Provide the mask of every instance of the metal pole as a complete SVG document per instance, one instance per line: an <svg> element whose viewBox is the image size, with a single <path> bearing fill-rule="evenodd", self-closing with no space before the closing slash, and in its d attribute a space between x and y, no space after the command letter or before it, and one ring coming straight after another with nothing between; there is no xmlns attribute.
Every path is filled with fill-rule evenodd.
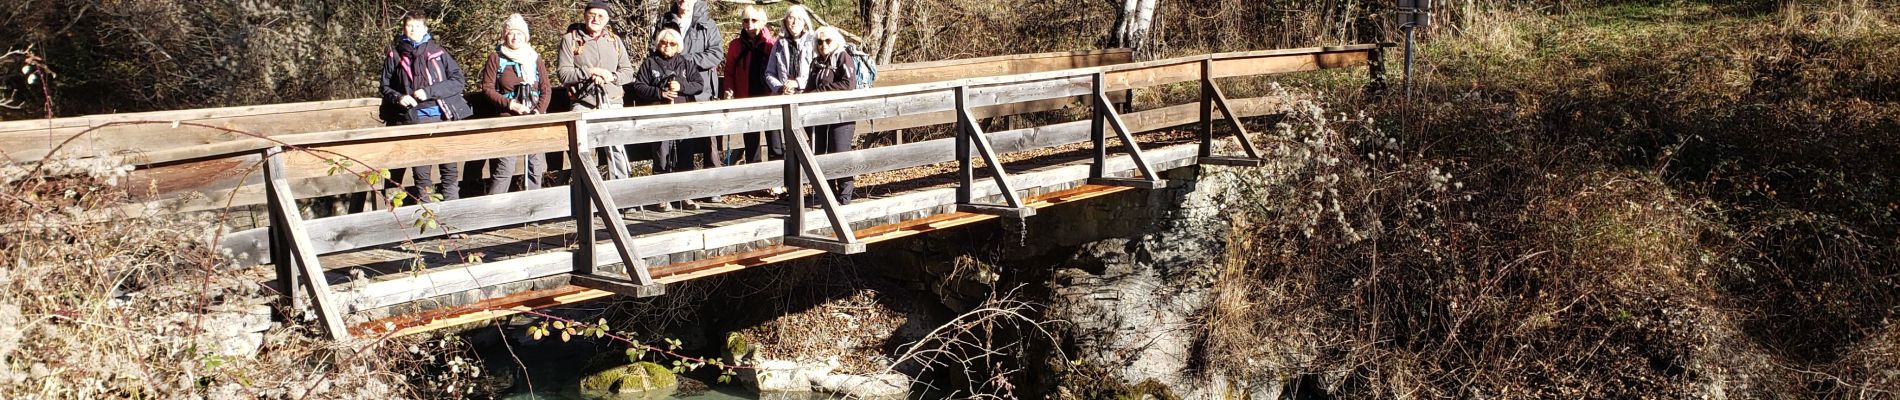
<svg viewBox="0 0 1900 400"><path fill-rule="evenodd" d="M1404 78L1405 94L1408 102L1411 98L1413 86L1412 81L1414 58L1414 36L1415 26L1409 23L1402 26L1406 36L1406 45L1404 65Z"/></svg>

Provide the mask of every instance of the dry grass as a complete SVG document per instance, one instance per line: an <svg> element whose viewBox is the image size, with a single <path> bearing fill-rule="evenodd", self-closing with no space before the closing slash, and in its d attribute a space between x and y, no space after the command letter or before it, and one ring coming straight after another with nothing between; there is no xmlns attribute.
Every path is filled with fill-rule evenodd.
<svg viewBox="0 0 1900 400"><path fill-rule="evenodd" d="M340 344L316 338L308 325L271 322L271 305L276 295L245 274L232 273L233 265L203 244L219 224L207 216L128 216L111 224L88 223L91 214L111 212L128 200L126 189L115 184L129 171L113 159L51 160L41 165L1 165L0 218L10 222L0 248L0 328L0 397L15 399L58 398L384 398L463 393L468 371L430 373L423 365L449 365L460 349L442 342L371 340Z"/></svg>

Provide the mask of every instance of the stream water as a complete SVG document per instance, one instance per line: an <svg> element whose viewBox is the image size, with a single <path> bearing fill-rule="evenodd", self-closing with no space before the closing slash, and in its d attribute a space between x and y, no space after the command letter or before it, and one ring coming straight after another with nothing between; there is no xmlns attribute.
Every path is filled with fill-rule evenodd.
<svg viewBox="0 0 1900 400"><path fill-rule="evenodd" d="M478 346L488 374L495 376L513 375L517 378L513 390L503 398L512 400L544 399L553 400L582 399L599 399L604 397L582 395L578 392L579 382L590 361L597 357L620 356L623 351L615 344L576 338L572 343L551 339L528 343L512 341L506 344L496 341ZM684 399L699 400L752 400L756 399L779 400L817 400L838 398L820 393L774 393L762 395L740 385L709 383L716 375L709 373L689 373L681 375L682 389L669 393L655 393L604 398L636 400ZM519 380L525 369L527 381Z"/></svg>

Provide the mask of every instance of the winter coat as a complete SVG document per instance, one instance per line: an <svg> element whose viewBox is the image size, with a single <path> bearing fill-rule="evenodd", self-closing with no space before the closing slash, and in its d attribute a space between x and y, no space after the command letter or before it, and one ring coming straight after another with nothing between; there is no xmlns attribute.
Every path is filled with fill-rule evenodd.
<svg viewBox="0 0 1900 400"><path fill-rule="evenodd" d="M385 122L394 125L414 123L425 113L433 112L438 113L442 120L457 120L465 118L472 114L472 109L462 95L466 85L464 72L448 52L428 37L417 43L399 36L388 50L380 79L379 93L382 100L381 114ZM419 89L425 91L427 99L419 102L416 107L407 108L400 106L400 99L406 95L411 95Z"/></svg>
<svg viewBox="0 0 1900 400"><path fill-rule="evenodd" d="M632 82L634 71L632 58L628 54L624 40L611 31L603 32L596 36L586 34L583 24L575 24L563 35L560 50L557 57L557 75L562 85L568 86L576 104L598 109L605 105L621 105L625 99L622 86ZM615 80L596 89L589 78L587 68L601 68L615 72Z"/></svg>
<svg viewBox="0 0 1900 400"><path fill-rule="evenodd" d="M852 54L848 51L841 50L832 55L817 55L812 65L808 80L811 86L806 92L821 92L851 90L857 88L857 81L855 71L855 61Z"/></svg>
<svg viewBox="0 0 1900 400"><path fill-rule="evenodd" d="M669 59L655 51L650 53L640 66L632 84L628 86L633 100L639 105L669 104L667 100L659 95L665 90L668 81L677 81L681 85L675 103L686 103L695 101L695 96L704 93L705 87L698 74L692 72L693 64L683 53Z"/></svg>
<svg viewBox="0 0 1900 400"><path fill-rule="evenodd" d="M720 29L709 13L709 7L704 4L708 0L696 0L702 3L695 8L690 23L682 24L678 15L677 6L671 8L658 19L650 37L647 48L652 51L659 32L665 29L676 29L684 36L680 56L689 59L701 82L707 86L705 90L694 97L697 102L711 99L712 95L722 89L717 70L726 57Z"/></svg>
<svg viewBox="0 0 1900 400"><path fill-rule="evenodd" d="M769 29L763 29L758 39L749 40L743 33L728 44L721 81L726 85L724 89L733 91L736 97L744 98L769 95L778 93L770 90L766 77L766 66L775 46L775 37Z"/></svg>
<svg viewBox="0 0 1900 400"><path fill-rule="evenodd" d="M550 77L553 73L546 66L545 59L537 57L530 63L520 63L505 56L498 47L485 64L481 77L481 85L487 99L498 107L506 115L517 115L508 110L508 105L523 94L516 93L517 86L524 82L529 82L537 92L531 95L535 100L527 104L538 113L546 113L552 96L553 89ZM532 78L524 77L524 73L532 73Z"/></svg>
<svg viewBox="0 0 1900 400"><path fill-rule="evenodd" d="M805 83L809 75L809 68L816 54L816 34L808 29L802 36L796 37L785 34L778 37L774 44L772 54L766 66L766 83L772 93L782 93L787 82L795 82L797 87L803 90L808 88Z"/></svg>

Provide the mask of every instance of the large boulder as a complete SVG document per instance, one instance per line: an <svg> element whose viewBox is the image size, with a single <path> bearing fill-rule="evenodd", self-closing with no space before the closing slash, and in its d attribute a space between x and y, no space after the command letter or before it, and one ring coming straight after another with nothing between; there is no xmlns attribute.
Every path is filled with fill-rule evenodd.
<svg viewBox="0 0 1900 400"><path fill-rule="evenodd" d="M809 377L812 385L822 391L842 395L847 398L860 399L904 399L909 393L910 380L906 375L900 374L857 375L843 374L829 374Z"/></svg>
<svg viewBox="0 0 1900 400"><path fill-rule="evenodd" d="M584 395L593 396L605 395L618 397L626 395L670 391L678 387L678 380L671 370L661 365L649 362L638 362L605 369L587 375L580 381L580 390Z"/></svg>

